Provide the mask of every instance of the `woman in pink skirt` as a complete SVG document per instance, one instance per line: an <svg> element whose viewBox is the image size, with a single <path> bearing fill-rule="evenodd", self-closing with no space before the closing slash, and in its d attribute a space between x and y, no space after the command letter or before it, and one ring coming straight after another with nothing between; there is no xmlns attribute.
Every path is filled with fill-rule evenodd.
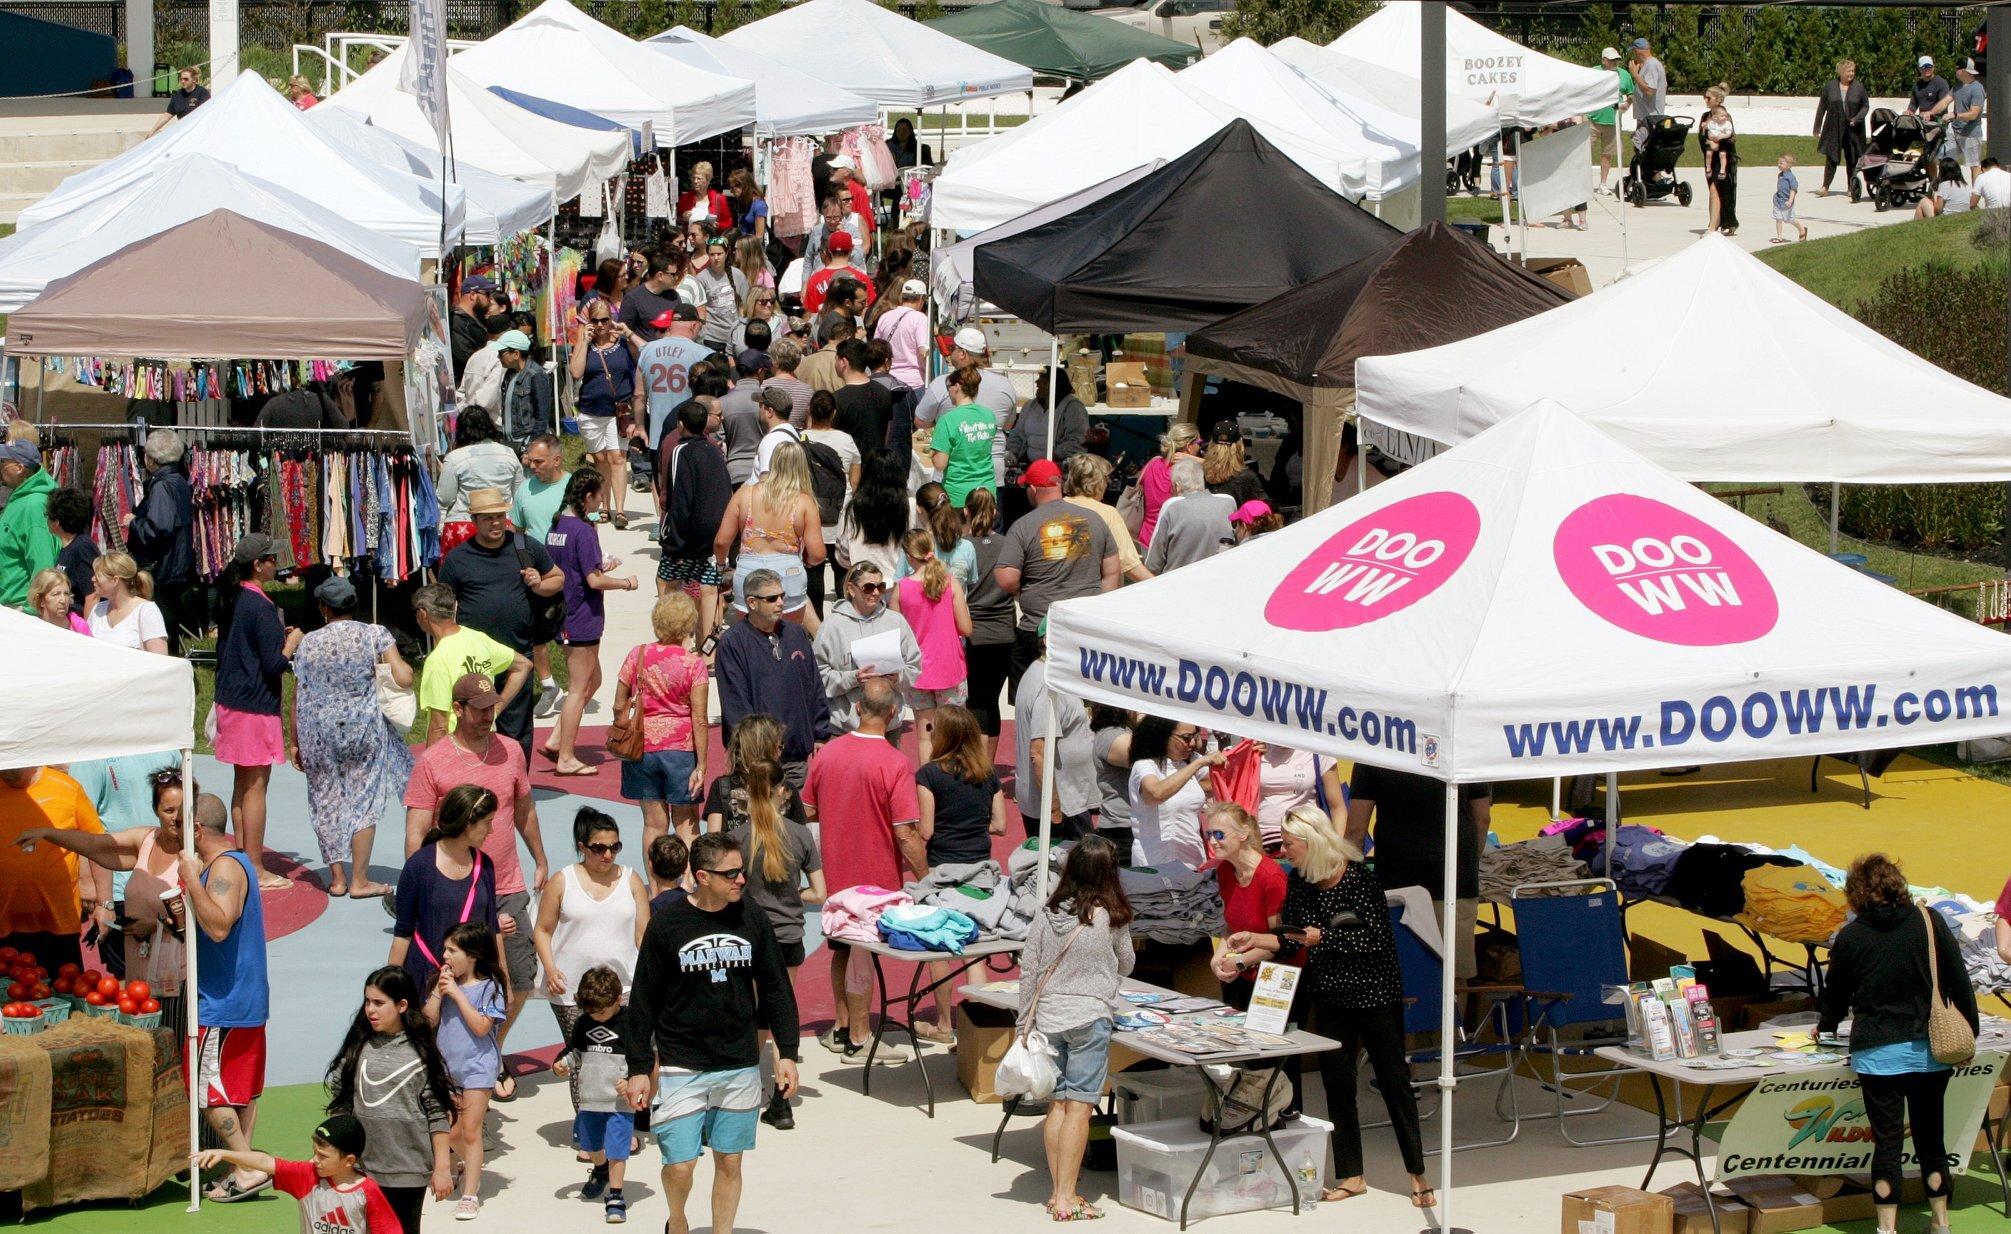
<svg viewBox="0 0 2011 1234"><path fill-rule="evenodd" d="M288 761L281 711L282 683L303 631L287 627L278 607L264 589L278 576L278 544L268 535L252 531L239 540L231 563L218 582L223 618L219 627L213 713L215 757L235 769L231 809L234 830L263 890L278 890L289 885L285 877L265 871L263 847L268 787L272 766Z"/></svg>

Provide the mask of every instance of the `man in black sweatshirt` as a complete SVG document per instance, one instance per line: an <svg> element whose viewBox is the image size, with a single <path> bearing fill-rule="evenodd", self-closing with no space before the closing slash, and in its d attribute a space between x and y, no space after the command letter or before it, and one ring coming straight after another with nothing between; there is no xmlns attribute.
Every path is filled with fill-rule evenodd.
<svg viewBox="0 0 2011 1234"><path fill-rule="evenodd" d="M718 1234L731 1234L741 1191L741 1154L753 1148L762 1102L759 1029L768 1029L777 1045L776 1092L784 1102L797 1090L798 1013L782 951L762 909L743 900L747 870L739 844L720 832L700 836L691 846L690 865L696 886L690 897L651 917L634 971L628 1015L628 1076L620 1091L637 1112L649 1109L653 1088L658 1106L652 1126L664 1161L662 1180L670 1212L667 1234L689 1234L684 1209L702 1146L710 1145L715 1161L711 1228Z"/></svg>

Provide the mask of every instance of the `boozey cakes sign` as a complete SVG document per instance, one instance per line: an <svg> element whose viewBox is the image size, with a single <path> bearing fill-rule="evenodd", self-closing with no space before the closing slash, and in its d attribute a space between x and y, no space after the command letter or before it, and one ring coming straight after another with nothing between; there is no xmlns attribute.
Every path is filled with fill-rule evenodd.
<svg viewBox="0 0 2011 1234"><path fill-rule="evenodd" d="M1359 626L1398 613L1426 598L1448 581L1470 555L1481 529L1480 512L1468 498L1450 491L1435 491L1396 501L1352 523L1329 538L1286 576L1266 603L1265 619L1277 628L1316 633Z"/></svg>
<svg viewBox="0 0 2011 1234"><path fill-rule="evenodd" d="M1563 520L1554 536L1553 551L1559 575L1571 593L1593 613L1625 631L1660 642L1694 648L1749 643L1773 630L1780 612L1774 587L1750 556L1727 536L1696 517L1665 503L1629 494L1612 494L1584 503Z"/></svg>

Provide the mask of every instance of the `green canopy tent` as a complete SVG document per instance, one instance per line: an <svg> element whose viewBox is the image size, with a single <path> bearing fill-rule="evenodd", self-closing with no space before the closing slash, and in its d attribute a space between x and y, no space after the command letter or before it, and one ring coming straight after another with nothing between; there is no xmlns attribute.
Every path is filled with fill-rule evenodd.
<svg viewBox="0 0 2011 1234"><path fill-rule="evenodd" d="M1086 81L1099 79L1142 57L1176 70L1200 58L1200 49L1093 14L1074 11L1040 0L996 0L924 23L931 28L1010 61L1025 65L1039 75Z"/></svg>

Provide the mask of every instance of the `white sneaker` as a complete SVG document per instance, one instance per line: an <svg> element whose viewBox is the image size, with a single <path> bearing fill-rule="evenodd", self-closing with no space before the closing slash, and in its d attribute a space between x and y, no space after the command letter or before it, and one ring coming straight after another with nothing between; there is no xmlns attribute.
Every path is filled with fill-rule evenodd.
<svg viewBox="0 0 2011 1234"><path fill-rule="evenodd" d="M1612 190L1607 185L1600 185L1595 190L1595 195L1606 196L1613 196Z"/></svg>
<svg viewBox="0 0 2011 1234"><path fill-rule="evenodd" d="M540 695L534 708L534 716L538 718L548 718L558 713L563 693L554 682L542 686Z"/></svg>

